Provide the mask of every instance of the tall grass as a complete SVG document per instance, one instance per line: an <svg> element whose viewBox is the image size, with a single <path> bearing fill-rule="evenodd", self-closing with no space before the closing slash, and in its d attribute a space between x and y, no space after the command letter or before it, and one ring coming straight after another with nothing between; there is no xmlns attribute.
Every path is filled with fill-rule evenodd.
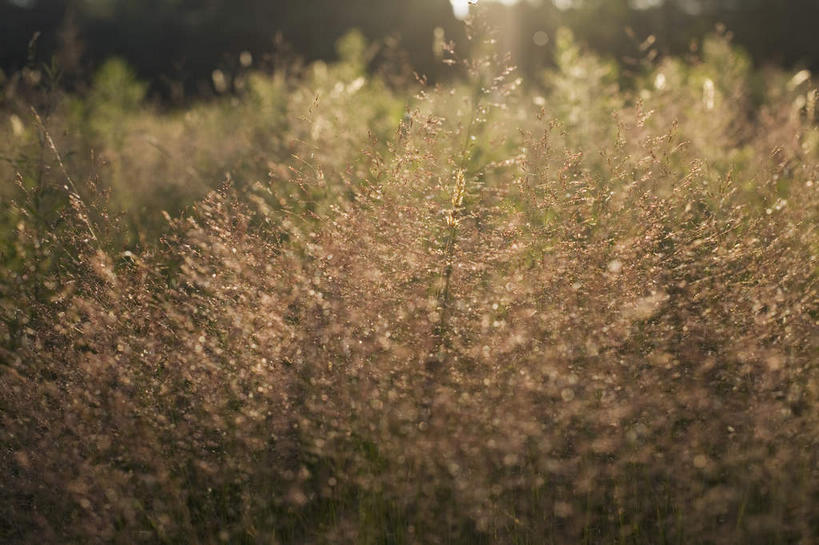
<svg viewBox="0 0 819 545"><path fill-rule="evenodd" d="M813 543L819 536L819 375L817 367L817 234L819 143L814 82L804 73L756 72L723 34L705 40L700 59L646 61L635 76L619 74L617 64L585 53L566 31L558 36L557 67L535 82L522 82L486 37L475 37L470 58L446 55L462 72L449 84L391 86L363 71L366 48L357 36L348 37L340 64L284 68L271 77L248 72L241 95L169 113L145 103L140 85L121 64L110 64L85 97L5 93L0 140L4 199L0 270L0 540L6 543L634 543Z"/></svg>

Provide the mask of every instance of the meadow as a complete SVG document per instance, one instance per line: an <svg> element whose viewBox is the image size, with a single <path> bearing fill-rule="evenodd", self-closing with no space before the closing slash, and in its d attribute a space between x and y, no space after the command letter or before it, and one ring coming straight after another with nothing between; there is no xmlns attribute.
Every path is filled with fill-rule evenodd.
<svg viewBox="0 0 819 545"><path fill-rule="evenodd" d="M122 61L110 60L83 93L61 92L54 70L29 70L0 82L0 539L1 543L674 544L800 544L819 541L819 299L817 293L819 142L816 80L806 71L755 67L722 30L703 40L686 58L658 57L649 38L641 45L644 57L629 66L588 53L564 29L555 37L555 66L531 81L520 78L488 33L475 28L468 51L452 51L442 36L436 47L453 76L433 85L398 65L367 71L374 49L354 32L340 41L338 63L282 61L271 74L246 66L222 97L171 110L146 99L146 88Z"/></svg>

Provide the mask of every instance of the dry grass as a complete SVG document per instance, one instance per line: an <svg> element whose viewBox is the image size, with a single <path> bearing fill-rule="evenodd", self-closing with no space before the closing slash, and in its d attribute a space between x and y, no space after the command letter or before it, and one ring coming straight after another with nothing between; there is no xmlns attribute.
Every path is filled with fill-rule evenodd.
<svg viewBox="0 0 819 545"><path fill-rule="evenodd" d="M363 74L354 54L337 66L312 65L287 78L253 75L243 97L167 115L140 105L57 97L39 130L21 100L8 99L3 117L6 194L15 198L3 212L0 276L0 540L7 543L778 543L811 544L819 537L819 370L817 366L817 236L819 135L811 80L775 71L758 74L720 35L707 40L699 61L647 63L626 89L613 64L583 52L565 34L559 37L558 69L527 85L480 38L459 82L433 88L393 89ZM51 133L80 191L69 189L46 142ZM226 170L232 174L217 190L206 191ZM136 85L114 67L120 85Z"/></svg>

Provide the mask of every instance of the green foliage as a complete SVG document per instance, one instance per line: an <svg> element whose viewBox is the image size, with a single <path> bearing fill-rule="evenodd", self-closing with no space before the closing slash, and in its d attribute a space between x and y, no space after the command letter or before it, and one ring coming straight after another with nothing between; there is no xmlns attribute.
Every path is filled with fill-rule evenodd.
<svg viewBox="0 0 819 545"><path fill-rule="evenodd" d="M367 57L367 46L366 39L360 31L356 30L352 30L339 39L336 45L336 49L341 62L348 66L353 76L357 77L365 75L365 70L369 60Z"/></svg>
<svg viewBox="0 0 819 545"><path fill-rule="evenodd" d="M144 83L138 81L132 69L122 59L110 59L98 70L94 77L88 99L90 107L96 109L110 108L122 112L132 112L139 107L145 96L146 87Z"/></svg>
<svg viewBox="0 0 819 545"><path fill-rule="evenodd" d="M87 98L79 107L84 110L83 114L89 127L92 137L115 147L121 147L124 143L123 120L129 116L140 115L139 109L145 97L147 86L142 82L138 81L132 69L122 59L110 59L98 70L93 79L92 86Z"/></svg>
<svg viewBox="0 0 819 545"><path fill-rule="evenodd" d="M613 61L604 61L592 54L582 53L571 30L567 28L562 28L557 32L555 50L556 69L547 72L544 79L550 97L552 97L556 116L576 138L573 144L582 148L584 142L594 142L607 141L613 138L616 126L611 123L611 113L620 111L624 104L623 97L618 90L618 67Z"/></svg>

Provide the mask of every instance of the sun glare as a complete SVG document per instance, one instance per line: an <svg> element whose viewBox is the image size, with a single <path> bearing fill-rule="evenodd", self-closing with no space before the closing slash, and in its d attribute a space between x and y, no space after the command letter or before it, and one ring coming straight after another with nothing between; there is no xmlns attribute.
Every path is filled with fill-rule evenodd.
<svg viewBox="0 0 819 545"><path fill-rule="evenodd" d="M477 0L450 0L456 18L465 19L469 13L469 6L472 4L477 4ZM490 0L506 5L512 5L516 4L521 0Z"/></svg>
<svg viewBox="0 0 819 545"><path fill-rule="evenodd" d="M469 12L470 0L450 0L453 8L454 15L459 19L463 19L468 16Z"/></svg>

